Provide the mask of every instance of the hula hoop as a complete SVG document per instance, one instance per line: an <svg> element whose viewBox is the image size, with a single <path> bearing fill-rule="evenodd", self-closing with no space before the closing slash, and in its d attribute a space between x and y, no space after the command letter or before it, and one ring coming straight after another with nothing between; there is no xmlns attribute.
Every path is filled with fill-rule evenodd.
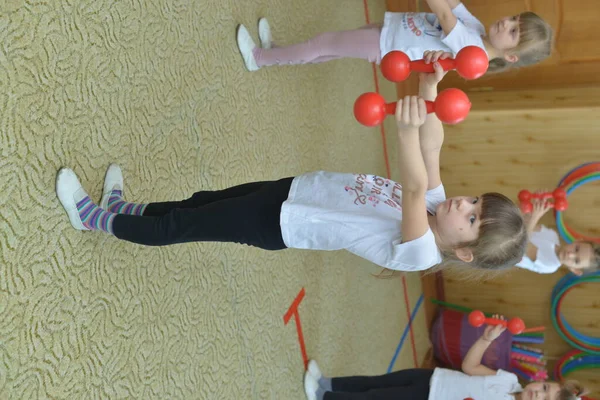
<svg viewBox="0 0 600 400"><path fill-rule="evenodd" d="M589 162L576 167L567 173L559 182L558 187L563 188L566 192L568 196L575 190L586 183L598 180L600 180L600 162ZM559 211L555 211L556 224L560 235L565 242L570 243L579 240L594 241L592 242L600 243L600 237L589 237L578 233L567 225L564 219L563 212Z"/></svg>
<svg viewBox="0 0 600 400"><path fill-rule="evenodd" d="M577 371L587 369L600 369L600 356L594 355L578 350L571 350L562 357L556 364L554 370L554 379L559 382L563 382L566 376ZM591 400L591 398L583 396L582 399L587 399Z"/></svg>
<svg viewBox="0 0 600 400"><path fill-rule="evenodd" d="M600 283L600 272L597 272L577 277L570 274L562 278L553 289L551 301L551 317L553 325L561 337L572 346L587 353L600 356L600 338L596 338L579 333L565 320L561 312L563 301L567 294L576 286L587 283Z"/></svg>

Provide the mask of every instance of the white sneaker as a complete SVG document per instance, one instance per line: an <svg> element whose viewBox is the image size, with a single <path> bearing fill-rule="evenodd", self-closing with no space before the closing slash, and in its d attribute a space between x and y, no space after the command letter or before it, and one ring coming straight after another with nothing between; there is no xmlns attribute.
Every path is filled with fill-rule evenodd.
<svg viewBox="0 0 600 400"><path fill-rule="evenodd" d="M308 371L313 377L317 382L323 377L322 373L316 361L314 360L310 360L308 364Z"/></svg>
<svg viewBox="0 0 600 400"><path fill-rule="evenodd" d="M253 54L253 51L256 47L256 45L245 26L240 24L238 28L237 35L237 41L239 49L245 63L246 67L249 71L255 71L259 69Z"/></svg>
<svg viewBox="0 0 600 400"><path fill-rule="evenodd" d="M112 190L119 190L123 191L123 177L121 169L117 164L111 164L108 168L105 175L103 191L103 195L99 206L106 211L108 208L108 204L110 196Z"/></svg>
<svg viewBox="0 0 600 400"><path fill-rule="evenodd" d="M87 194L81 185L75 173L71 169L63 168L57 173L56 184L56 189L57 195L68 216L73 227L78 230L89 230L83 225L77 209L77 202L87 196Z"/></svg>
<svg viewBox="0 0 600 400"><path fill-rule="evenodd" d="M259 37L261 44L262 49L270 49L272 46L272 35L270 26L266 18L259 18L258 25L258 31Z"/></svg>
<svg viewBox="0 0 600 400"><path fill-rule="evenodd" d="M317 391L319 388L318 382L317 382L309 371L305 371L304 381L304 385L305 393L307 397L307 400L317 400L317 396L316 395Z"/></svg>

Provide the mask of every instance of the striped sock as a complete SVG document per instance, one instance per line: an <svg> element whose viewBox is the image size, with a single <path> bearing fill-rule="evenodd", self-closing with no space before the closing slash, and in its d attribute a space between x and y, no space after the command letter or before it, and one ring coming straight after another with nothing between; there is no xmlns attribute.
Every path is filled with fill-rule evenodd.
<svg viewBox="0 0 600 400"><path fill-rule="evenodd" d="M332 391L332 382L331 378L327 378L323 376L321 376L321 377L318 381L320 387L324 389L326 391Z"/></svg>
<svg viewBox="0 0 600 400"><path fill-rule="evenodd" d="M115 214L104 210L98 206L97 206L87 195L77 202L77 209L83 225L90 230L101 230L108 233L113 234L113 230L112 227Z"/></svg>
<svg viewBox="0 0 600 400"><path fill-rule="evenodd" d="M141 204L128 202L124 201L123 196L122 190L114 189L111 192L108 202L107 211L117 214L137 215L142 216L147 204Z"/></svg>
<svg viewBox="0 0 600 400"><path fill-rule="evenodd" d="M319 386L315 394L317 400L323 400L326 392L323 388Z"/></svg>

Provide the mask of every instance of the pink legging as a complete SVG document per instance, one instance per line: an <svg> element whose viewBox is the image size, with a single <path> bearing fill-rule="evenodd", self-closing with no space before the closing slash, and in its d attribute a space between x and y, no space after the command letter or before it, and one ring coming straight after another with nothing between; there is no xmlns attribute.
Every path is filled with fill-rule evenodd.
<svg viewBox="0 0 600 400"><path fill-rule="evenodd" d="M305 42L288 46L269 49L255 48L253 52L256 62L259 67L274 65L291 65L315 63L319 63L341 58L358 58L379 63L381 59L380 44L381 24L371 24L355 30L323 33Z"/></svg>

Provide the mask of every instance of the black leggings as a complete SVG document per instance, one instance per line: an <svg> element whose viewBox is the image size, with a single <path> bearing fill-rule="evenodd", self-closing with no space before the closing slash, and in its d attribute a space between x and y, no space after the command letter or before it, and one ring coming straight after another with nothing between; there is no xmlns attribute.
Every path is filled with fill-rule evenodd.
<svg viewBox="0 0 600 400"><path fill-rule="evenodd" d="M434 371L431 369L407 369L379 376L361 376L337 378L332 378L332 392L325 392L324 400L424 400L428 400L430 385L430 381Z"/></svg>
<svg viewBox="0 0 600 400"><path fill-rule="evenodd" d="M267 250L280 250L286 248L282 236L280 224L280 216L282 204L287 199L293 178L286 178L281 180L251 183L241 185L218 191L200 191L185 201L153 203L148 204L142 216L119 214L113 219L113 232L117 238L144 245L157 246L199 241L232 242L254 246Z"/></svg>

